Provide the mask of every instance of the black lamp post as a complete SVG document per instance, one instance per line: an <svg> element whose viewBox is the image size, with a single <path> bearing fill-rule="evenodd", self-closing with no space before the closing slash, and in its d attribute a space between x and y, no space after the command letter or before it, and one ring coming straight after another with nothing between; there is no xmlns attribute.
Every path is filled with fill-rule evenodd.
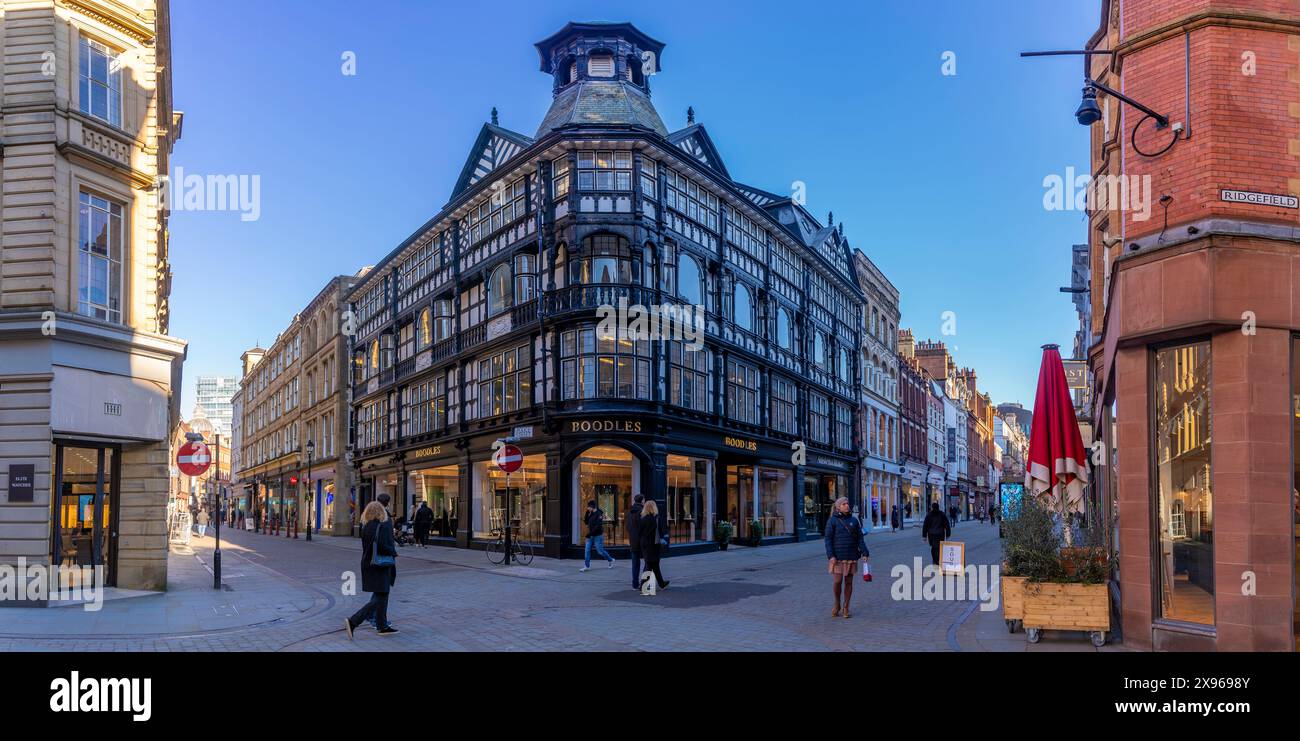
<svg viewBox="0 0 1300 741"><path fill-rule="evenodd" d="M314 484L312 479L311 472L315 446L313 441L309 439L306 444L306 449L308 458L307 477L307 495L306 499L307 505L307 515L306 540L311 541L313 518L312 516L314 511L313 506Z"/></svg>

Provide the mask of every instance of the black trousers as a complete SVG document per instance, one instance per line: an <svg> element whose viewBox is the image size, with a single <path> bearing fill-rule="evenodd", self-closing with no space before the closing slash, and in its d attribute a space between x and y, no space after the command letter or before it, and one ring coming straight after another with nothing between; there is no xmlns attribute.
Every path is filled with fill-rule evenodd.
<svg viewBox="0 0 1300 741"><path fill-rule="evenodd" d="M414 527L417 543L422 546L427 545L427 541L430 530L430 526L427 524L416 524Z"/></svg>
<svg viewBox="0 0 1300 741"><path fill-rule="evenodd" d="M376 626L381 629L389 626L387 618L387 610L389 598L389 592L373 592L370 601L350 617L350 622L354 627L359 626L373 615L376 621Z"/></svg>
<svg viewBox="0 0 1300 741"><path fill-rule="evenodd" d="M631 553L632 575L632 584L634 588L639 588L640 584L641 568L641 553L634 551Z"/></svg>
<svg viewBox="0 0 1300 741"><path fill-rule="evenodd" d="M932 563L937 566L940 562L940 545L943 540L943 536L935 535L928 536L930 546L932 559Z"/></svg>

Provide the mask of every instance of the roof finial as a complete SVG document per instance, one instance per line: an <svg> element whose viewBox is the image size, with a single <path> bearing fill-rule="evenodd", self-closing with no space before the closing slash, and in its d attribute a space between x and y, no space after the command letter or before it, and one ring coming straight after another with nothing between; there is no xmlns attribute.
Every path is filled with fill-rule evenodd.
<svg viewBox="0 0 1300 741"><path fill-rule="evenodd" d="M494 106L491 111L491 123L494 125L499 125L497 108Z"/></svg>
<svg viewBox="0 0 1300 741"><path fill-rule="evenodd" d="M843 222L841 221L838 226L839 235L843 238L844 229Z"/></svg>
<svg viewBox="0 0 1300 741"><path fill-rule="evenodd" d="M690 125L695 123L695 113L693 107L688 106L687 115L687 124Z"/></svg>
<svg viewBox="0 0 1300 741"><path fill-rule="evenodd" d="M828 211L827 225L833 228L834 226L834 222L833 211Z"/></svg>

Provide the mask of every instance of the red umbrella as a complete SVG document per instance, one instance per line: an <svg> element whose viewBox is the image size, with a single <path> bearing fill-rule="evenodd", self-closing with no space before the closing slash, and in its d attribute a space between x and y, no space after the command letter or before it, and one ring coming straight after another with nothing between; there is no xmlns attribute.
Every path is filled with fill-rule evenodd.
<svg viewBox="0 0 1300 741"><path fill-rule="evenodd" d="M1056 512L1082 511L1084 490L1088 482L1088 458L1082 440L1057 344L1044 345L1034 408L1025 482L1025 488L1034 495L1047 498Z"/></svg>

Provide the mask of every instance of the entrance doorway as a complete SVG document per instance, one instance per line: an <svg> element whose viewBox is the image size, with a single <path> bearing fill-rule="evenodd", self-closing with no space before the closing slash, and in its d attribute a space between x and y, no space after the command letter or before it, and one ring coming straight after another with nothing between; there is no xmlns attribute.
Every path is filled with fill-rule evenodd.
<svg viewBox="0 0 1300 741"><path fill-rule="evenodd" d="M116 586L116 556L120 469L120 449L115 446L93 446L82 443L64 444L56 442L54 452L55 494L52 498L52 523L51 564L56 565L102 567L103 586Z"/></svg>

